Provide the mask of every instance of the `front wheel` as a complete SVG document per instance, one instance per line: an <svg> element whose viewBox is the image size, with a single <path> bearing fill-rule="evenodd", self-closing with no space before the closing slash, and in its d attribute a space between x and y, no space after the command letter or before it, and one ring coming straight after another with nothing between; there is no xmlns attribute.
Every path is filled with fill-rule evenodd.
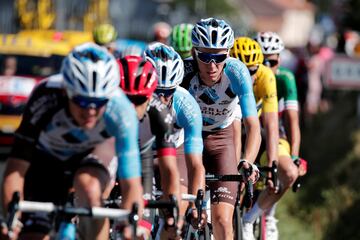
<svg viewBox="0 0 360 240"><path fill-rule="evenodd" d="M243 226L241 210L239 206L236 206L234 210L233 224L234 226L234 236L236 240L243 240L243 236L242 232L243 230Z"/></svg>

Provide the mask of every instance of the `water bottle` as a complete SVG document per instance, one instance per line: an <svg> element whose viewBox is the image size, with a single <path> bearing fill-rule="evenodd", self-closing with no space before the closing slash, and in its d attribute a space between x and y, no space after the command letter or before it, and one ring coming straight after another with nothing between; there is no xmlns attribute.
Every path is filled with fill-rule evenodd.
<svg viewBox="0 0 360 240"><path fill-rule="evenodd" d="M62 222L60 226L56 240L75 240L76 238L76 229L75 224L74 224L70 222Z"/></svg>

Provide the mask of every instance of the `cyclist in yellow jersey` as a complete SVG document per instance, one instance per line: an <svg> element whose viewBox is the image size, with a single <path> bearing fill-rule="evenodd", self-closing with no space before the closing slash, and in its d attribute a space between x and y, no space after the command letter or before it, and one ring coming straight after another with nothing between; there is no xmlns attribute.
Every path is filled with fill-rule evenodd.
<svg viewBox="0 0 360 240"><path fill-rule="evenodd" d="M281 168L284 176L286 177L282 184L281 194L283 194L294 182L298 175L298 169L292 160L298 160L301 136L300 131L296 83L294 75L287 68L280 67L280 54L284 47L283 41L281 39L275 32L262 32L257 34L256 40L261 47L264 55L264 62L274 73L276 77L279 103L279 132L280 136L279 149L279 168ZM276 204L266 214L266 240L278 240L277 220L275 217L275 212ZM266 162L266 156L262 156L260 161L265 160ZM299 174L304 174L304 172L299 171ZM301 171L302 167L300 164L299 168Z"/></svg>
<svg viewBox="0 0 360 240"><path fill-rule="evenodd" d="M239 59L247 66L253 81L253 89L257 105L258 113L265 133L266 153L268 161L268 166L271 166L273 161L278 161L278 145L279 141L278 122L278 104L276 84L276 80L273 71L262 64L264 58L260 47L258 43L252 39L247 37L240 37L235 40L234 46L231 50L230 55ZM253 223L263 212L271 207L275 202L279 200L279 195L275 194L276 190L271 180L267 180L268 186L259 196L258 200L253 207L244 217L244 240L254 240L253 229ZM240 128L240 124L237 124L237 128ZM240 136L238 136L238 141L240 141Z"/></svg>

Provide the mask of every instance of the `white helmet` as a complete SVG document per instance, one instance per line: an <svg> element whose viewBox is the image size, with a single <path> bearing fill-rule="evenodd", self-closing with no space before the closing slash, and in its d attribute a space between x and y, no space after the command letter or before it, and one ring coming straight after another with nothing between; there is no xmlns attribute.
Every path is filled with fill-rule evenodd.
<svg viewBox="0 0 360 240"><path fill-rule="evenodd" d="M117 88L119 89L120 78L118 65L114 57L104 48L92 43L85 43L74 48L70 54L63 60L61 71L64 78L64 82L67 93L70 98L77 95L95 98L110 98Z"/></svg>
<svg viewBox="0 0 360 240"><path fill-rule="evenodd" d="M215 49L229 49L233 46L234 42L234 33L230 26L224 20L220 20L213 18L206 18L208 19L203 19L197 23L194 27L192 31L192 43L194 47L210 48Z"/></svg>
<svg viewBox="0 0 360 240"><path fill-rule="evenodd" d="M183 61L180 56L173 48L158 42L149 45L145 52L146 57L152 61L156 67L159 77L157 89L171 89L175 88L180 85L183 79L184 73L184 65Z"/></svg>
<svg viewBox="0 0 360 240"><path fill-rule="evenodd" d="M263 54L279 54L284 48L284 44L283 42L277 33L273 32L259 32L255 40L259 43L262 49Z"/></svg>

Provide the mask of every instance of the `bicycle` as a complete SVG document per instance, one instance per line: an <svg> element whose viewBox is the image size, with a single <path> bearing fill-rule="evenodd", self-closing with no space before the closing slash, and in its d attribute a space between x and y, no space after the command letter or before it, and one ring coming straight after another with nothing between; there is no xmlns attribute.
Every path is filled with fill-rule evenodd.
<svg viewBox="0 0 360 240"><path fill-rule="evenodd" d="M122 209L117 209L97 207L86 208L69 206L68 204L64 205L56 205L50 202L21 201L19 192L14 192L13 196L8 208L7 226L9 230L8 236L12 238L13 232L13 228L17 221L17 212L34 212L51 213L62 218L63 219L57 232L51 233L52 237L58 240L76 240L76 225L71 219L75 216L85 216L95 218L106 218L124 221L128 221L131 226L132 226L133 236L136 236L137 229L137 225L139 218L138 213L138 205L134 204L131 211Z"/></svg>

